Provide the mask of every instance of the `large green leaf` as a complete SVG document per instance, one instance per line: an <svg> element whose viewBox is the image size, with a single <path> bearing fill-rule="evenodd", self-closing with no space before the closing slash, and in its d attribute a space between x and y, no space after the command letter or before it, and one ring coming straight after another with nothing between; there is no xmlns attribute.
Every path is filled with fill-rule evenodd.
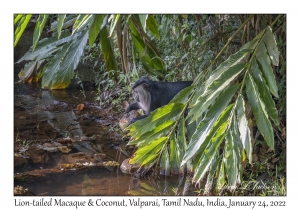
<svg viewBox="0 0 300 210"><path fill-rule="evenodd" d="M224 89L228 87L228 86L245 68L245 64L237 64L227 69L225 69L223 73L218 75L219 76L215 79L213 83L209 85L202 95L198 98L195 104L191 106L190 113L189 111L188 117L193 116L193 117L190 123L193 122L200 117L215 100Z"/></svg>
<svg viewBox="0 0 300 210"><path fill-rule="evenodd" d="M280 129L279 124L278 112L276 108L274 100L273 100L268 86L267 86L265 81L262 75L258 65L255 59L254 59L251 66L253 74L253 78L257 86L260 96L261 99L265 105L266 110L269 116L273 121L278 128Z"/></svg>
<svg viewBox="0 0 300 210"><path fill-rule="evenodd" d="M155 128L159 125L176 116L180 113L181 113L184 107L184 105L179 103L169 103L169 104L157 109L149 114L149 116L143 119L137 121L126 128L130 131L128 135L131 135L134 139L139 137L143 134L153 130Z"/></svg>
<svg viewBox="0 0 300 210"><path fill-rule="evenodd" d="M266 110L265 105L261 99L260 94L258 91L257 85L250 74L248 74L246 81L246 92L249 102L254 114L256 121L257 126L266 141L268 145L271 149L274 149L274 136L272 126L268 118L268 115Z"/></svg>
<svg viewBox="0 0 300 210"><path fill-rule="evenodd" d="M273 65L278 66L279 64L279 54L280 54L278 49L275 37L270 26L268 26L265 33L263 40L267 48L268 52L269 55Z"/></svg>
<svg viewBox="0 0 300 210"><path fill-rule="evenodd" d="M261 41L258 45L256 53L256 58L260 66L260 68L263 73L265 79L269 87L271 92L274 96L278 98L278 90L275 77L271 64L270 58L267 54L267 50L265 44L262 42Z"/></svg>
<svg viewBox="0 0 300 210"><path fill-rule="evenodd" d="M15 31L14 36L14 47L16 46L24 31L28 24L28 23L30 20L32 16L31 14L26 14L28 15L23 15Z"/></svg>
<svg viewBox="0 0 300 210"><path fill-rule="evenodd" d="M49 15L47 14L43 15L43 13L41 16L40 14L36 24L33 37L33 52L38 42L43 31L45 25L47 21Z"/></svg>
<svg viewBox="0 0 300 210"><path fill-rule="evenodd" d="M105 15L93 15L92 23L90 24L89 31L89 45L91 48L94 43L100 31L100 28L103 22L104 16Z"/></svg>
<svg viewBox="0 0 300 210"><path fill-rule="evenodd" d="M200 123L192 137L188 146L182 162L182 165L188 160L194 156L201 146L207 147L205 146L207 145L202 145L205 140L213 127L215 123L218 119L220 115L225 109L233 96L236 92L239 87L239 83L235 85L230 87L221 94L220 96L212 106L207 113L205 117Z"/></svg>
<svg viewBox="0 0 300 210"><path fill-rule="evenodd" d="M236 107L237 114L237 118L240 136L240 139L247 154L248 159L251 164L252 162L252 145L251 141L250 130L248 126L248 121L246 117L245 110L245 103L243 98L242 95L239 95L237 103L237 109Z"/></svg>
<svg viewBox="0 0 300 210"><path fill-rule="evenodd" d="M74 75L74 71L79 63L81 55L82 55L87 42L88 36L88 29L87 31L82 32L78 39L68 43L59 51L51 61L43 76L42 85L43 88L54 89L63 89L69 85Z"/></svg>

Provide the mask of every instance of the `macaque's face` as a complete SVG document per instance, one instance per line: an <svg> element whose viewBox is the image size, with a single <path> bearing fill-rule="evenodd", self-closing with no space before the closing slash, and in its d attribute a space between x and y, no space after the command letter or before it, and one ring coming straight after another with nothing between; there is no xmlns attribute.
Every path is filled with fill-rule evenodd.
<svg viewBox="0 0 300 210"><path fill-rule="evenodd" d="M138 103L141 108L142 109L143 109L145 113L149 113L150 108L151 96L151 95L147 88L145 89L144 85L139 85L134 89L135 99Z"/></svg>

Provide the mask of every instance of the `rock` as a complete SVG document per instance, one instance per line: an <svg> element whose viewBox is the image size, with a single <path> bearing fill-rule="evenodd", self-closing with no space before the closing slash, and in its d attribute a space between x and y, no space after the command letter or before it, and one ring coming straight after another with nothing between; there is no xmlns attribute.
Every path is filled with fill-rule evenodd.
<svg viewBox="0 0 300 210"><path fill-rule="evenodd" d="M27 164L27 160L26 159L22 157L14 156L14 167L19 167Z"/></svg>
<svg viewBox="0 0 300 210"><path fill-rule="evenodd" d="M121 171L126 174L132 174L136 172L140 167L140 165L136 163L137 164L130 164L129 162L130 158L126 158L128 159L125 159L122 163L120 167Z"/></svg>

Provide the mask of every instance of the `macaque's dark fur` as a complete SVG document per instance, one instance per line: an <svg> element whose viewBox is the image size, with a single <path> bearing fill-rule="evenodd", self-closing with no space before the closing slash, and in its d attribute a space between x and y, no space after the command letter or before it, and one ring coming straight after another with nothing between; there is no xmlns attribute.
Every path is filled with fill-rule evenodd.
<svg viewBox="0 0 300 210"><path fill-rule="evenodd" d="M130 124L136 121L144 118L148 116L150 112L169 103L174 96L183 89L191 85L192 81L169 82L165 82L153 81L145 77L141 77L138 81L136 81L132 87L135 93L135 99L136 101L128 106L125 112L127 113L133 110L143 109L145 115L135 118L130 121Z"/></svg>

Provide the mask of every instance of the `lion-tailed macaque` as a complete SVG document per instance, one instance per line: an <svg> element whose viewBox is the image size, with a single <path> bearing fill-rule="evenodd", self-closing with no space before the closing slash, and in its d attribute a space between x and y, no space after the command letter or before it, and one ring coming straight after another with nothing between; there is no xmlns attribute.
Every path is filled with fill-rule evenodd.
<svg viewBox="0 0 300 210"><path fill-rule="evenodd" d="M150 112L169 103L174 96L183 89L191 85L192 81L169 82L165 82L153 81L146 77L142 77L134 83L133 88L135 96L135 102L128 106L125 112L127 113L132 110L136 110L141 109L144 111L144 115L133 119L130 122L130 124L136 121L144 118L148 116Z"/></svg>

